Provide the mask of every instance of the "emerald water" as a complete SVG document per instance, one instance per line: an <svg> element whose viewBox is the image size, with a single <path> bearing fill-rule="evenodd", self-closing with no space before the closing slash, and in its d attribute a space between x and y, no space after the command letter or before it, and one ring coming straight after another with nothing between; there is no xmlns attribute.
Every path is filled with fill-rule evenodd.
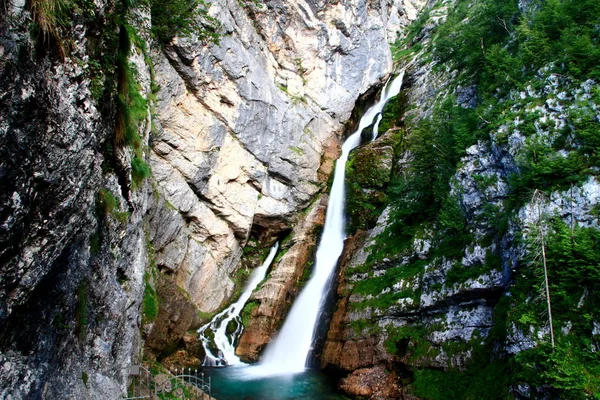
<svg viewBox="0 0 600 400"><path fill-rule="evenodd" d="M211 377L212 387L212 396L218 400L307 400L349 400L336 390L335 382L330 378L318 370L308 369L299 373L256 378L252 380L252 366L234 366L219 368L204 368L205 375Z"/></svg>

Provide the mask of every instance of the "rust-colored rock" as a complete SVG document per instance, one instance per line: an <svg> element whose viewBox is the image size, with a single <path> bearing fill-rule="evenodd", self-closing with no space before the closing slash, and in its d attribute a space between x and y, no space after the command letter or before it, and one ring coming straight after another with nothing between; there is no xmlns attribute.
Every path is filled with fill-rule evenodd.
<svg viewBox="0 0 600 400"><path fill-rule="evenodd" d="M388 373L382 365L371 368L365 368L356 370L352 374L345 378L340 383L340 389L351 395L365 397L371 400L381 400L404 399L403 391L397 384L397 376L393 373Z"/></svg>
<svg viewBox="0 0 600 400"><path fill-rule="evenodd" d="M295 228L288 245L283 247L280 252L288 250L274 266L267 280L252 296L250 300L259 304L254 310L236 349L236 354L245 361L257 361L263 348L271 339L283 322L288 311L298 292L298 286L305 268L313 261L316 248L319 230L318 228L324 224L325 214L328 196L324 195L315 203L306 216Z"/></svg>
<svg viewBox="0 0 600 400"><path fill-rule="evenodd" d="M348 285L345 274L346 269L357 249L363 245L368 233L361 231L346 240L343 253L340 259L341 266L338 278L338 294L340 298L337 303L328 332L321 359L321 368L333 367L347 371L351 371L359 368L371 366L380 361L376 347L378 343L371 337L362 337L353 331L348 325L348 308L349 296L347 292Z"/></svg>
<svg viewBox="0 0 600 400"><path fill-rule="evenodd" d="M170 371L173 372L177 370L181 371L183 369L195 369L199 368L202 364L202 360L189 353L185 350L181 349L172 354L161 361L161 364L165 367Z"/></svg>

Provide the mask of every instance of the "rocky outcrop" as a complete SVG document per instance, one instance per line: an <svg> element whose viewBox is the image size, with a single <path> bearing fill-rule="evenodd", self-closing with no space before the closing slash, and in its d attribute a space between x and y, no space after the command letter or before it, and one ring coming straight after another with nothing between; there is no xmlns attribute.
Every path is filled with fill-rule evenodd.
<svg viewBox="0 0 600 400"><path fill-rule="evenodd" d="M381 400L390 399L409 399L412 398L403 396L402 389L397 385L398 378L394 373L390 373L385 370L383 366L379 366L374 368L364 369L358 369L349 376L343 379L340 383L340 389L351 395Z"/></svg>
<svg viewBox="0 0 600 400"><path fill-rule="evenodd" d="M257 361L263 348L271 339L281 325L298 291L300 282L306 283L306 276L303 277L303 273L308 266L313 264L316 250L317 241L324 222L328 196L322 195L314 204L303 219L296 225L289 238L279 251L279 255L274 262L272 269L264 283L253 294L245 309L250 318L240 339L236 352L240 357L248 361Z"/></svg>
<svg viewBox="0 0 600 400"><path fill-rule="evenodd" d="M588 139L598 128L598 99L592 80L574 79L552 72L552 65L531 72L531 82L501 94L467 83L471 78L449 68L435 68L436 59L429 44L436 25L443 22L451 2L443 2L431 9L410 44L419 43L412 51L405 81L405 114L399 116L406 140L394 156L392 172L393 191L385 192L393 203L381 213L375 224L359 226L371 230L354 234L347 242L338 287L338 300L322 357L322 367L349 376L341 381L342 389L355 396L379 398L377 383L385 379L382 370L408 373L393 380L414 385L407 390L437 398L426 386L445 389L436 377L467 377L489 367L472 384L476 386L482 376L499 378L520 369L539 375L551 346L560 349L560 337L567 348L582 337L586 344L572 354L570 349L563 361L584 368L585 360L572 358L577 351L587 354L590 342L595 342L595 323L579 320L584 329L575 332L576 317L565 312L566 307L579 315L589 308L589 287L575 276L587 258L575 249L597 233L598 181L596 164L588 164L594 147ZM537 380L523 374L501 388L516 398L571 397L586 390L583 384L571 392L554 383L560 373L553 365L548 372L553 378ZM418 181L410 176L425 171L437 177L452 150L436 140L446 134L448 125L456 147L462 132L477 132L457 153L436 200L417 197L428 190L405 188ZM563 304L563 321L554 320L552 346L547 316L546 293L540 277L548 268L550 293L570 293L569 298L556 300ZM348 173L357 195L371 193L377 187ZM431 141L429 159L418 155L427 139ZM382 206L378 197L362 207L372 210ZM384 144L375 142L364 147L365 154ZM474 123L460 132L465 115ZM531 9L531 2L519 2L519 10ZM418 209L419 204L434 204L438 209ZM483 93L492 106L481 107ZM411 205L426 215L411 214ZM360 149L354 159L366 161ZM388 177L388 165L382 165L381 172ZM469 25L468 18L455 26ZM569 262L572 257L581 261Z"/></svg>

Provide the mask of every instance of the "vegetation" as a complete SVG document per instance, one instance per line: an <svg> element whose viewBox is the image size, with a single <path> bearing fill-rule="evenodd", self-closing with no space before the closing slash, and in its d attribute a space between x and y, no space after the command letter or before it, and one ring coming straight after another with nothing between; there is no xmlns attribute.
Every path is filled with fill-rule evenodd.
<svg viewBox="0 0 600 400"><path fill-rule="evenodd" d="M242 324L247 327L251 316L254 311L259 305L258 301L253 300L249 300L244 306L240 314L241 320L242 318Z"/></svg>
<svg viewBox="0 0 600 400"><path fill-rule="evenodd" d="M208 14L206 3L202 0L122 0L109 10L103 20L97 17L94 3L88 0L30 0L28 4L33 20L33 32L43 49L55 49L63 60L68 54L70 32L77 23L84 23L92 33L88 38L89 61L77 60L83 65L87 62L86 68L91 82L90 89L100 108L110 119L114 118L114 106L116 103L116 122L114 139L106 142L104 170L124 174L128 168L121 166L115 155L115 150L127 146L134 150L130 161L132 189L138 188L151 172L144 156L144 146L139 132L141 124L149 117L149 100L142 96L135 69L129 60L132 43L141 49L152 75L152 65L143 41L138 35L133 25L130 10L149 7L152 20L152 35L165 45L176 35L184 36L195 35L202 41L218 42L219 22ZM128 190L124 188L124 195L128 198ZM153 93L157 87L153 84Z"/></svg>
<svg viewBox="0 0 600 400"><path fill-rule="evenodd" d="M166 44L172 40L175 35L184 36L196 35L200 41L218 42L219 37L218 32L220 25L216 19L208 14L207 3L203 0L150 0L150 6L152 22L152 33L159 41Z"/></svg>
<svg viewBox="0 0 600 400"><path fill-rule="evenodd" d="M72 5L71 0L30 0L29 6L37 33L44 45L50 46L52 44L56 45L60 56L64 59L65 55L64 41L61 39L60 28L68 23L68 12Z"/></svg>
<svg viewBox="0 0 600 400"><path fill-rule="evenodd" d="M106 189L99 189L96 200L96 205L97 215L101 218L105 216L111 215L114 219L121 223L125 223L129 217L129 213L126 211L120 211L120 201L110 190Z"/></svg>
<svg viewBox="0 0 600 400"><path fill-rule="evenodd" d="M154 322L158 314L158 297L154 288L151 284L151 278L150 274L146 272L145 277L145 287L142 306L142 323L144 324Z"/></svg>
<svg viewBox="0 0 600 400"><path fill-rule="evenodd" d="M376 146L365 146L350 154L346 167L346 188L347 192L346 207L346 213L349 218L349 232L355 232L360 229L371 229L375 224L378 217L389 202L386 193L392 170L383 164L392 164L392 155L387 152L385 147L394 145L393 140L399 140L399 137L389 137L379 142Z"/></svg>
<svg viewBox="0 0 600 400"><path fill-rule="evenodd" d="M394 172L392 180L382 190L391 207L388 229L378 236L366 263L348 272L369 274L353 285L352 293L365 299L349 304L355 310L391 308L401 299L418 299L421 282L413 288L405 282L418 282L425 266L439 266L442 260L453 263L443 282L432 285L438 290L502 269L500 254L488 250L484 263L465 268L460 261L468 248L477 244L485 248L501 240L515 212L530 201L535 190L548 194L558 191L566 193L597 174L600 154L599 123L596 110L600 104L600 90L595 88L582 97L582 81L600 78L600 4L596 1L538 0L520 10L517 0L456 1L445 22L428 32L430 43L418 43L431 15L427 11L410 27L404 41L395 48L397 61L429 52L438 60L437 65L459 72L445 95L436 99L429 118L400 122L404 106L392 103L380 126L381 132L400 127L408 133L396 145L395 159L406 150L413 159L406 169ZM600 275L600 234L597 228L582 227L552 215L548 216L544 234L549 287L556 344L552 349L541 258L534 258L533 242L524 244L529 249L510 291L495 307L494 326L487 338L467 343L452 342L433 348L428 336L434 328L420 325L386 328L386 350L415 365L425 365L442 350L449 355L471 352L471 360L461 371L450 366L445 370L415 368L411 391L422 399L446 399L513 398L510 388L529 384L531 398L600 398L600 364L593 355L600 344L597 330ZM468 223L460 202L459 184L451 191L453 179L468 148L477 143L506 150L513 132L525 139L515 151L517 170L508 178L509 198L501 205L490 203L482 207L481 213ZM358 168L349 163L349 208L373 221L382 209L378 196L361 199L359 191L365 190L356 177ZM515 327L534 339L534 345L512 356L499 351ZM482 174L472 177L481 193L499 184L499 176ZM414 254L415 242L426 238L433 246L424 260L400 258ZM459 104L457 85L476 88L476 94L469 106ZM374 333L373 321L359 320L350 324L356 333ZM485 237L475 237L471 231L474 222L487 228ZM544 109L546 103L564 111L558 119ZM352 230L373 226L361 220ZM532 230L528 240L542 233ZM360 202L352 203L353 191ZM590 214L598 216L598 206Z"/></svg>

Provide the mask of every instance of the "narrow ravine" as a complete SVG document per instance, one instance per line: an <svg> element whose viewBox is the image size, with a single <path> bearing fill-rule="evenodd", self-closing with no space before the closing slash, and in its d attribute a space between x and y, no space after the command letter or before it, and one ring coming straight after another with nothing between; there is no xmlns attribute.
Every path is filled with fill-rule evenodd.
<svg viewBox="0 0 600 400"><path fill-rule="evenodd" d="M206 354L205 358L203 362L203 366L218 366L243 364L235 354L235 346L237 338L242 334L243 326L239 314L255 289L258 285L265 277L268 269L274 259L279 247L279 242L276 242L272 247L267 257L261 266L254 269L249 278L247 286L237 301L233 304L215 316L210 322L199 329L200 338ZM230 328L228 334L228 326L234 323L234 329Z"/></svg>

